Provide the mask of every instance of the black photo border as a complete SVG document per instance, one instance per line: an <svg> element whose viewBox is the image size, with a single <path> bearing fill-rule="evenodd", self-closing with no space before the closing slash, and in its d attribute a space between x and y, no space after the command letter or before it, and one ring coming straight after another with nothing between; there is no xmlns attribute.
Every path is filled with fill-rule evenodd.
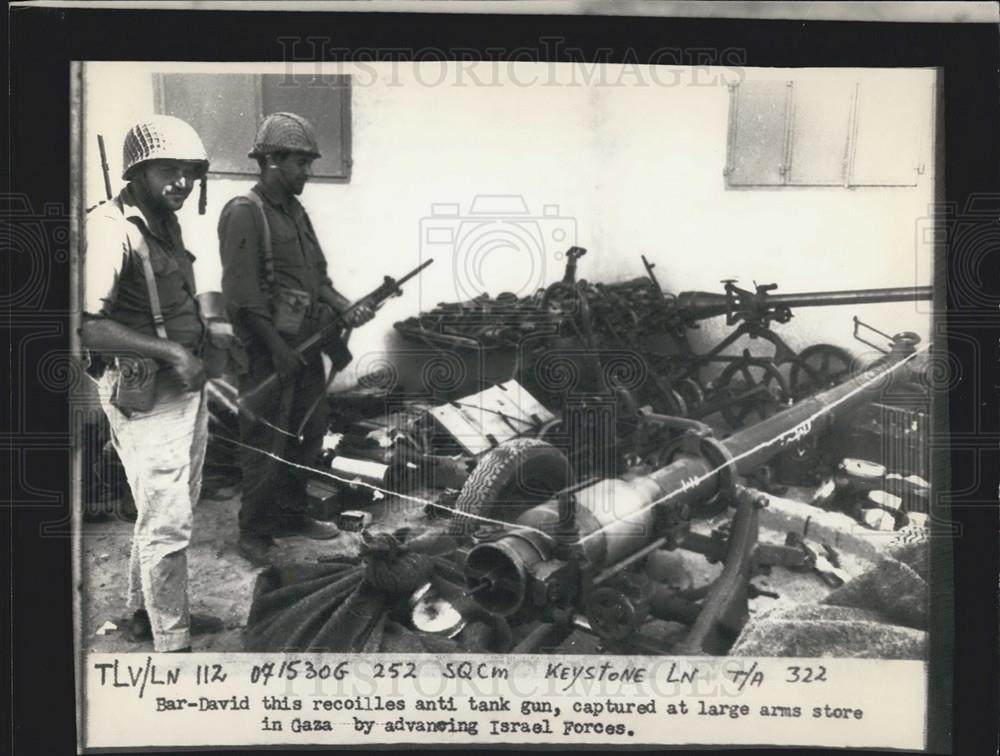
<svg viewBox="0 0 1000 756"><path fill-rule="evenodd" d="M12 399L6 406L5 454L11 463L8 515L11 551L12 753L68 753L76 750L71 549L67 529L70 503L69 424L67 392L19 379L35 374L17 356L27 361L55 352L70 355L70 62L81 60L246 61L281 60L287 47L278 38L324 36L341 48L373 52L430 49L516 50L527 61L543 37L557 37L596 61L619 62L626 47L642 57L655 49L742 51L741 66L934 67L942 73L941 109L944 200L952 203L965 232L1000 240L1000 119L997 28L989 24L824 22L579 16L144 10L34 7L10 8L10 80L7 206L12 228L25 206L47 236L50 255L42 264L21 253L13 236L5 242L8 287L3 315L11 348ZM941 261L947 273L947 333L968 349L951 353L963 366L963 382L951 391L947 405L951 429L963 436L962 449L952 449L949 464L956 505L949 514L963 529L959 539L933 539L933 567L939 576L954 568L954 584L938 583L934 594L928 741L932 752L995 753L997 748L997 463L997 332L998 254L981 258L949 245ZM37 299L25 302L20 283L40 276ZM971 411L967 399L974 382L982 403ZM970 210L974 201L995 209L979 214Z"/></svg>

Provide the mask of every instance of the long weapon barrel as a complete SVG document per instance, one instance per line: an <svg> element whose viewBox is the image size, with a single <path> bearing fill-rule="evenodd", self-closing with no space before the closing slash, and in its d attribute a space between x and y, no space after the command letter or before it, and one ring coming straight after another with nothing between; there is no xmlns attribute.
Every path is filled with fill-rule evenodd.
<svg viewBox="0 0 1000 756"><path fill-rule="evenodd" d="M466 582L477 602L487 609L507 616L529 606L536 595L547 595L546 582L566 556L566 548L575 549L575 559L586 563L596 570L612 570L616 564L627 563L656 543L659 523L680 517L719 494L733 491L736 475L747 475L784 450L828 428L836 415L847 414L885 391L885 374L897 366L903 354L894 353L879 365L721 441L702 439L697 451L683 451L671 463L647 475L602 480L572 495L573 537L567 540L567 498L563 497L529 509L518 518L510 530L471 549L465 563ZM582 597L576 596L570 603L578 604Z"/></svg>
<svg viewBox="0 0 1000 756"><path fill-rule="evenodd" d="M848 305L860 305L880 303L928 300L932 299L932 286L927 286L906 287L802 293L792 294L770 294L767 301L775 306L783 306L791 308Z"/></svg>
<svg viewBox="0 0 1000 756"><path fill-rule="evenodd" d="M796 308L853 305L930 300L933 291L931 286L906 287L797 293L793 294L773 294L764 292L756 294L752 303L748 303L745 298L735 298L727 294L699 291L689 291L678 294L675 302L676 312L689 321L706 319L729 314L748 306L791 309Z"/></svg>

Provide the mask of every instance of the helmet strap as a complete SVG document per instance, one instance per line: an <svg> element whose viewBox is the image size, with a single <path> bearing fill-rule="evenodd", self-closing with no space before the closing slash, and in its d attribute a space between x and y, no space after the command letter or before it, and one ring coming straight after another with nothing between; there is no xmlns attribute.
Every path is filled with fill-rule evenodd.
<svg viewBox="0 0 1000 756"><path fill-rule="evenodd" d="M201 176L200 184L198 206L199 215L204 215L206 211L207 201L207 175Z"/></svg>

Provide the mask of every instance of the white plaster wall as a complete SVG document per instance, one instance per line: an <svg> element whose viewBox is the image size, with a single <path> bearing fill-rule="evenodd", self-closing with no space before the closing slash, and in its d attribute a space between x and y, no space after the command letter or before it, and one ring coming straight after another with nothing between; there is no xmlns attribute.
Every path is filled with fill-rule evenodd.
<svg viewBox="0 0 1000 756"><path fill-rule="evenodd" d="M720 278L779 283L781 292L930 284L931 243L919 234L933 196L931 71L909 72L928 95L913 115L928 127L923 146L927 171L914 188L726 190L723 177L728 109L727 77L787 76L789 71L705 69L652 77L649 68L606 78L603 86L585 71L561 65L460 73L427 63L420 69L369 65L355 71L353 95L353 175L349 184L311 182L302 197L324 246L336 286L352 297L367 293L387 273L397 276L432 253L436 262L401 299L390 301L374 322L353 335L354 354L382 351L391 340L393 322L441 302L465 298L479 291L526 293L562 276L561 252L573 242L588 249L578 274L591 280L608 281L642 275L640 252L656 262L661 283L670 291L697 289L721 291ZM131 122L153 110L152 71L234 71L214 64L91 64L87 65L85 99L87 205L103 198L95 134L106 135L113 178L120 176L120 138ZM548 238L542 253L496 243L504 227L495 225L468 252L455 243L426 244L421 227L459 228L460 218L432 217L433 204L456 203L464 214L476 195L518 195L530 212L512 219L520 232L549 234L559 228L567 234L559 243ZM856 314L887 331L913 330L925 337L930 333L928 303L800 310L781 332L794 347L821 340L864 351L851 337L851 317ZM215 226L222 204L252 182L211 179L207 215L198 217L193 196L181 217L188 246L198 257L199 288L217 289L219 272ZM282 65L256 64L242 70L283 73ZM722 330L717 321L704 329L705 338ZM349 370L336 383L347 386L356 378ZM544 217L545 207L559 209L553 218ZM815 75L858 75L850 71Z"/></svg>

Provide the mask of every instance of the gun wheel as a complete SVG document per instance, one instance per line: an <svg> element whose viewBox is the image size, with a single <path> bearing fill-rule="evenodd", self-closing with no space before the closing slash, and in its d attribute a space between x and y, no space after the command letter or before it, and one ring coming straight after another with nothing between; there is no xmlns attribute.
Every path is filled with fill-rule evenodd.
<svg viewBox="0 0 1000 756"><path fill-rule="evenodd" d="M731 401L722 407L721 414L728 424L734 429L758 422L773 415L789 404L791 395L787 381L771 360L748 357L743 357L728 364L714 384L715 392L720 395L731 397Z"/></svg>
<svg viewBox="0 0 1000 756"><path fill-rule="evenodd" d="M789 384L793 399L799 400L811 394L842 382L851 372L853 357L846 349L829 344L815 344L804 349L792 364L789 373Z"/></svg>
<svg viewBox="0 0 1000 756"><path fill-rule="evenodd" d="M448 530L453 535L466 535L489 523L476 518L482 517L511 523L526 509L549 500L556 493L572 484L575 478L572 468L564 453L550 444L535 438L518 438L505 443L485 453L463 486L454 505L457 511Z"/></svg>

